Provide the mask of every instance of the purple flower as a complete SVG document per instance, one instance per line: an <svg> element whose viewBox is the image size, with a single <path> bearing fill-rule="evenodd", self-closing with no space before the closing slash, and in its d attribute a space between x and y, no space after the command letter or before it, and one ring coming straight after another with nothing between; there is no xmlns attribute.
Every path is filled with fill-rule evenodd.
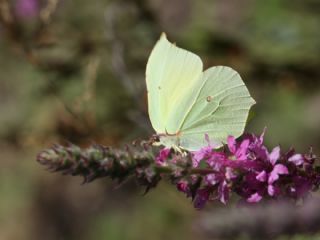
<svg viewBox="0 0 320 240"><path fill-rule="evenodd" d="M228 144L228 147L231 153L233 153L237 161L238 160L246 160L247 158L247 151L250 143L249 139L246 139L242 141L239 147L237 147L237 144L235 139L233 136L229 136L227 140Z"/></svg>
<svg viewBox="0 0 320 240"><path fill-rule="evenodd" d="M297 166L302 165L304 162L304 157L300 154L295 154L289 158L288 161L293 163Z"/></svg>
<svg viewBox="0 0 320 240"><path fill-rule="evenodd" d="M188 182L185 180L180 180L177 184L177 189L182 192L184 193L188 193L189 191Z"/></svg>
<svg viewBox="0 0 320 240"><path fill-rule="evenodd" d="M192 152L192 155L193 167L198 167L199 164L201 160L204 160L210 158L209 162L211 161L216 162L214 158L215 157L223 157L224 155L219 153L219 152L213 150L219 146L219 145L210 141L208 134L205 134L205 140L207 141L208 145L204 147L197 151Z"/></svg>
<svg viewBox="0 0 320 240"><path fill-rule="evenodd" d="M279 179L279 175L285 175L289 173L287 167L282 164L278 164L276 165L275 165L268 178L268 184L272 184Z"/></svg>
<svg viewBox="0 0 320 240"><path fill-rule="evenodd" d="M261 196L257 193L255 193L251 195L247 200L247 202L252 203L256 203L262 200L262 196Z"/></svg>
<svg viewBox="0 0 320 240"><path fill-rule="evenodd" d="M293 179L293 187L291 187L291 192L294 197L299 199L300 198L304 198L309 193L312 188L312 179L307 178L309 177L295 176Z"/></svg>
<svg viewBox="0 0 320 240"><path fill-rule="evenodd" d="M276 147L275 147L269 155L268 157L271 164L274 165L275 165L275 163L279 160L280 156L280 147L278 146Z"/></svg>
<svg viewBox="0 0 320 240"><path fill-rule="evenodd" d="M208 189L199 189L196 194L194 201L194 207L198 209L200 209L204 207L206 203L209 199L209 196L210 194Z"/></svg>
<svg viewBox="0 0 320 240"><path fill-rule="evenodd" d="M249 139L250 142L249 149L251 153L251 158L252 160L259 159L267 159L269 154L267 148L263 145L264 139L264 137L266 129L264 129L264 130L260 136L259 137L252 134L247 135L246 134L245 139Z"/></svg>
<svg viewBox="0 0 320 240"><path fill-rule="evenodd" d="M204 147L199 150L192 153L193 157L192 159L193 161L193 167L197 167L199 165L200 161L208 157L210 157L213 151L213 149L210 145L205 147Z"/></svg>
<svg viewBox="0 0 320 240"><path fill-rule="evenodd" d="M259 136L251 134L244 135L240 141L231 136L228 137L227 142L228 151L224 149L217 150L210 146L205 147L196 152L193 152L192 158L194 167L200 167L200 161L204 161L201 167L214 170L213 172L202 176L202 181L195 195L195 205L198 209L208 201L210 195L212 199L216 199L225 204L229 201L229 195L233 192L239 195L245 201L249 203L255 203L259 202L263 199L277 199L290 198L296 200L303 198L320 185L320 171L315 165L315 157L312 152L308 155L296 154L293 149L286 153L282 153L278 145L270 152L263 143L265 131ZM182 184L178 189L184 189Z"/></svg>
<svg viewBox="0 0 320 240"><path fill-rule="evenodd" d="M276 164L278 161L280 157L280 147L275 147L272 151L268 156L267 162L272 166L272 170L269 172L267 172L268 167L268 163L265 169L260 172L256 175L256 180L260 181L261 182L267 182L267 191L269 196L274 196L278 194L279 194L280 190L273 185L278 179L279 179L280 175L285 175L289 174L288 168L285 165L281 164Z"/></svg>
<svg viewBox="0 0 320 240"><path fill-rule="evenodd" d="M277 186L272 185L268 185L268 194L271 196L276 196L280 194L280 188Z"/></svg>
<svg viewBox="0 0 320 240"><path fill-rule="evenodd" d="M224 204L228 202L231 194L238 194L241 203L254 203L287 199L291 202L299 203L320 187L320 167L316 157L311 150L306 154L296 153L294 149L284 152L277 146L270 151L263 143L264 131L259 137L249 133L237 141L233 136L228 137L228 144L222 148L216 149L209 145L195 152L177 151L166 148L160 150L154 160L153 149L148 148L143 144L143 148L138 147L135 151L143 151L138 155L128 147L124 150L108 148L101 146L94 146L82 151L79 147L72 145L67 147L57 146L40 153L37 159L40 163L47 165L49 169L75 175L85 176L85 182L89 182L96 178L108 176L121 182L131 176L135 176L139 184L147 187L146 191L156 186L160 180L166 176L176 185L177 189L192 199L196 208L202 208L210 200L219 201Z"/></svg>
<svg viewBox="0 0 320 240"><path fill-rule="evenodd" d="M257 180L261 182L266 182L267 180L267 174L265 170L264 170L260 172L256 177Z"/></svg>
<svg viewBox="0 0 320 240"><path fill-rule="evenodd" d="M220 180L217 175L218 174L209 174L205 176L205 181L207 185L212 186L216 185Z"/></svg>
<svg viewBox="0 0 320 240"><path fill-rule="evenodd" d="M268 158L267 156L268 161L273 167L274 170L275 168L275 173L278 172L279 172L280 175L281 173L280 172L284 171L285 172L289 171L287 170L288 169L284 170L283 169L283 168L287 168L281 164L276 164L280 158L280 147L278 146L274 148L270 154L268 154ZM282 165L280 166L277 165Z"/></svg>
<svg viewBox="0 0 320 240"><path fill-rule="evenodd" d="M15 11L17 16L21 18L27 19L28 18L33 18L37 16L40 10L39 8L39 4L38 0L17 0L15 4Z"/></svg>
<svg viewBox="0 0 320 240"><path fill-rule="evenodd" d="M222 204L227 204L228 200L229 200L229 196L230 190L226 181L222 181L224 182L221 182L218 188L218 195L220 202L224 203Z"/></svg>
<svg viewBox="0 0 320 240"><path fill-rule="evenodd" d="M220 152L212 152L210 156L207 156L206 163L213 169L218 171L225 167L227 165L227 161L230 161L226 155L224 153Z"/></svg>
<svg viewBox="0 0 320 240"><path fill-rule="evenodd" d="M237 144L236 140L233 136L229 136L227 139L228 147L231 153L235 154L237 150Z"/></svg>
<svg viewBox="0 0 320 240"><path fill-rule="evenodd" d="M269 155L268 158L269 161L273 167L272 171L269 173L268 180L268 193L270 196L274 196L279 194L280 193L280 189L276 188L273 184L279 179L280 175L285 175L289 174L288 168L285 165L281 164L276 164L278 161L280 157L280 147L278 146L276 147L275 147Z"/></svg>
<svg viewBox="0 0 320 240"><path fill-rule="evenodd" d="M170 153L171 149L169 148L163 148L165 149L161 149L157 157L156 158L156 164L160 165L161 166L167 165L167 162L166 161L168 160Z"/></svg>
<svg viewBox="0 0 320 240"><path fill-rule="evenodd" d="M237 175L233 169L234 168L228 167L226 167L225 170L225 178L228 180L232 180L236 178L237 176Z"/></svg>

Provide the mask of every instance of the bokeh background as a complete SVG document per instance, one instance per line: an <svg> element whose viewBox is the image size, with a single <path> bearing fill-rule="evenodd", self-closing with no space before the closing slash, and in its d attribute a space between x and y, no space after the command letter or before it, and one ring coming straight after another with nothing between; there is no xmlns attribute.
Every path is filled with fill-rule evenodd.
<svg viewBox="0 0 320 240"><path fill-rule="evenodd" d="M284 148L294 147L300 151L306 151L312 145L316 153L320 154L320 2L316 0L210 0L129 0L125 1L91 0L0 0L0 232L0 239L8 240L32 239L61 240L108 239L140 240L149 239L208 239L198 229L195 223L201 218L203 213L219 206L213 206L201 211L194 210L190 201L165 182L145 196L134 182L128 182L119 188L108 180L101 180L81 186L81 179L48 173L35 160L37 152L56 143L64 143L68 141L84 146L96 142L107 145L120 146L135 139L147 139L152 133L148 117L144 73L149 53L162 32L166 32L169 39L178 45L196 53L203 59L205 67L216 65L229 65L240 73L257 103L252 112L247 131L259 134L267 126L266 141L270 147L279 144ZM294 239L320 239L316 236L312 237L298 236Z"/></svg>

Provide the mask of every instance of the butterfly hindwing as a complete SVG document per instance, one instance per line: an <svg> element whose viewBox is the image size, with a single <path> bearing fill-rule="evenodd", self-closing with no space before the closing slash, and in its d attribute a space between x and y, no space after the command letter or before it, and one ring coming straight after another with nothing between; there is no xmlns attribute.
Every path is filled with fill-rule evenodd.
<svg viewBox="0 0 320 240"><path fill-rule="evenodd" d="M202 87L195 103L188 114L181 129L181 146L188 149L195 148L199 148L192 142L200 142L196 145L205 145L205 134L207 134L212 142L218 146L223 142L226 142L227 137L230 135L237 137L243 133L250 108L255 102L251 97L247 88L238 73L230 67L218 66L210 68L203 73L204 83Z"/></svg>

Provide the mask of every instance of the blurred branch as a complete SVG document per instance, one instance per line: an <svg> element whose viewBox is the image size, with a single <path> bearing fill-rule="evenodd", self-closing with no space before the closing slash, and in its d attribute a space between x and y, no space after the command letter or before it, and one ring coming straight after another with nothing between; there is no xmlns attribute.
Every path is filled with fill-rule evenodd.
<svg viewBox="0 0 320 240"><path fill-rule="evenodd" d="M85 84L85 88L86 90L83 96L83 101L88 101L92 100L95 96L95 84L97 76L97 72L100 65L100 58L98 57L92 57L89 61L88 65L87 66L85 80L84 78Z"/></svg>
<svg viewBox="0 0 320 240"><path fill-rule="evenodd" d="M205 214L199 221L197 225L200 231L205 233L210 239L218 238L219 239L235 239L246 236L250 239L274 239L285 235L288 236L292 236L296 234L313 234L319 232L320 210L320 199L314 198L305 202L303 206L297 206L294 204L287 202L279 202L271 204L247 207L241 207L229 209L223 209L211 211Z"/></svg>
<svg viewBox="0 0 320 240"><path fill-rule="evenodd" d="M97 72L100 65L100 58L97 56L92 56L89 60L89 61L85 69L84 78L84 90L83 94L79 97L78 101L75 102L75 106L72 108L76 111L76 115L80 116L84 116L85 119L82 119L88 129L88 130L94 128L96 124L94 102L95 104L95 94L96 84Z"/></svg>
<svg viewBox="0 0 320 240"><path fill-rule="evenodd" d="M53 14L56 10L59 2L61 0L48 0L47 3L46 7L41 10L40 14L40 18L43 24L45 25L49 23Z"/></svg>
<svg viewBox="0 0 320 240"><path fill-rule="evenodd" d="M27 49L25 44L22 43L21 39L21 35L19 27L16 22L16 19L13 13L12 7L9 2L8 0L0 0L0 22L4 28L6 35L13 43L15 47L20 46L23 50Z"/></svg>
<svg viewBox="0 0 320 240"><path fill-rule="evenodd" d="M56 87L54 79L48 78L50 86L52 90L52 94L56 99L63 107L64 110L71 115L73 119L78 120L72 124L75 125L76 123L80 124L81 129L83 133L88 134L94 129L96 124L94 104L95 96L95 92L97 73L98 69L100 65L100 58L97 56L92 56L89 60L84 70L84 76L83 80L84 84L84 90L82 94L71 103L67 103L57 94L55 89Z"/></svg>
<svg viewBox="0 0 320 240"><path fill-rule="evenodd" d="M123 84L127 91L132 97L140 106L141 103L140 98L140 94L138 93L137 88L133 81L127 72L127 67L125 63L124 56L124 46L121 40L117 35L116 30L117 15L121 7L117 4L110 4L106 11L105 15L106 29L106 37L109 41L111 47L112 55L111 59L113 72Z"/></svg>
<svg viewBox="0 0 320 240"><path fill-rule="evenodd" d="M0 16L1 22L2 22L6 25L9 25L13 23L13 18L11 13L10 6L7 0L0 0L0 12L1 12Z"/></svg>
<svg viewBox="0 0 320 240"><path fill-rule="evenodd" d="M130 96L133 100L139 111L135 111L132 115L129 115L129 118L147 132L150 133L150 128L146 126L147 118L146 114L144 112L144 102L140 100L142 99L142 94L135 84L133 79L129 76L127 67L125 62L124 49L124 45L121 39L117 36L116 27L118 19L118 15L120 10L124 7L117 3L112 3L114 4L110 4L106 11L105 15L106 29L106 37L110 44L111 50L111 59L112 69L113 73L122 84Z"/></svg>

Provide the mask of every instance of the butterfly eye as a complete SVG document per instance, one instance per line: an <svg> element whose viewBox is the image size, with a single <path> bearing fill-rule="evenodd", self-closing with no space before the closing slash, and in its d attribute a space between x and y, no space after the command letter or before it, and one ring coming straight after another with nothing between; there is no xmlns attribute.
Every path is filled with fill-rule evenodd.
<svg viewBox="0 0 320 240"><path fill-rule="evenodd" d="M212 100L212 96L208 96L206 99L207 102L211 102Z"/></svg>

